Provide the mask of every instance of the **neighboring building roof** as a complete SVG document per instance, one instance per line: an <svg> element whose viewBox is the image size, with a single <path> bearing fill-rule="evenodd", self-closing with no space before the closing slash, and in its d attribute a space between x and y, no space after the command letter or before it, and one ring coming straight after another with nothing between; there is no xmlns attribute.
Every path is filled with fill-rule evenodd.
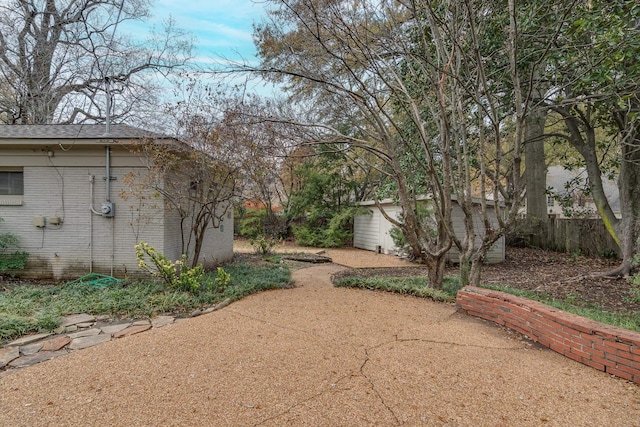
<svg viewBox="0 0 640 427"><path fill-rule="evenodd" d="M563 195L567 193L567 189L565 188L565 184L575 179L579 179L581 184L585 185L588 181L588 175L585 168L578 168L573 170L569 170L561 166L552 165L548 167L546 182L547 187L551 187L556 192ZM603 189L613 211L620 212L620 198L618 186L615 181L610 180L603 176L602 179Z"/></svg>
<svg viewBox="0 0 640 427"><path fill-rule="evenodd" d="M153 132L123 124L112 124L109 128L109 133L106 132L106 125L102 124L70 124L66 125L54 124L47 124L45 125L0 125L0 139L102 139L106 138L117 139L141 139L145 138L166 139L169 137Z"/></svg>
<svg viewBox="0 0 640 427"><path fill-rule="evenodd" d="M380 205L397 205L400 203L395 200L390 198L379 200ZM363 206L376 206L376 200L366 200L358 203L358 205ZM420 201L425 201L433 199L432 195L420 195L415 198L415 200ZM472 204L481 204L482 199L478 197L472 197ZM492 206L495 204L491 198L487 197L485 200L488 206ZM458 198L457 195L453 194L452 193L451 198L452 201L457 202ZM504 204L501 200L500 207L504 209Z"/></svg>

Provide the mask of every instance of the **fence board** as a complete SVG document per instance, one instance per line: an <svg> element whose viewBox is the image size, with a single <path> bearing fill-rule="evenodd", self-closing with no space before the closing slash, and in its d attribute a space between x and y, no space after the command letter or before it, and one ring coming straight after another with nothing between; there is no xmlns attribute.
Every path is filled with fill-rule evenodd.
<svg viewBox="0 0 640 427"><path fill-rule="evenodd" d="M546 249L569 253L578 252L590 256L601 256L607 254L620 254L619 248L606 229L601 219L560 219L550 218L547 223L546 236L540 236L543 248Z"/></svg>

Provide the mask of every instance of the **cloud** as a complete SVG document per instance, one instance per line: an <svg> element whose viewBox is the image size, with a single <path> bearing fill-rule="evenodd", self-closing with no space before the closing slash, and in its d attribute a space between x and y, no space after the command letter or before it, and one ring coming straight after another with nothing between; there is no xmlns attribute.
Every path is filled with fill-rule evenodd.
<svg viewBox="0 0 640 427"><path fill-rule="evenodd" d="M152 8L153 21L160 22L171 16L175 21L177 26L190 32L197 37L197 47L200 55L219 55L230 58L251 58L255 56L255 49L252 38L253 24L261 20L265 16L264 6L249 0L217 0L209 2L205 2L194 0L181 0L177 6L175 0L158 0Z"/></svg>

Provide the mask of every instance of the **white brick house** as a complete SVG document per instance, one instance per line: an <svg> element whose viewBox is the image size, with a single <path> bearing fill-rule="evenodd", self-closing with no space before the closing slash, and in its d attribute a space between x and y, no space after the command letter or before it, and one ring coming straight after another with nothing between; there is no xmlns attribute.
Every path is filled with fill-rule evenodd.
<svg viewBox="0 0 640 427"><path fill-rule="evenodd" d="M145 159L134 154L129 148L136 141L152 139L157 143L176 142L168 138L125 125L111 125L107 135L105 125L0 125L0 216L5 222L0 223L0 232L11 232L18 236L21 249L29 253L27 267L20 275L28 277L55 278L74 278L91 272L109 274L121 277L139 274L134 247L137 242L146 241L171 259L177 259L181 256L182 240L179 216L157 192L150 189L124 197L129 188L126 177L136 173L144 174L146 170ZM206 267L228 260L233 256L233 220L231 211L220 226L206 231L201 257Z"/></svg>

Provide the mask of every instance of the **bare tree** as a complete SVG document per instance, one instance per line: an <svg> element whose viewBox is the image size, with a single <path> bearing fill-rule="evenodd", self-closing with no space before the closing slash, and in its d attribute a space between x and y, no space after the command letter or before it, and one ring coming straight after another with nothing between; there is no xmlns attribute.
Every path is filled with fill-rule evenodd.
<svg viewBox="0 0 640 427"><path fill-rule="evenodd" d="M132 40L120 34L120 25L129 21L142 22L149 14L149 0L45 0L9 0L0 3L0 74L8 87L0 91L0 119L9 124L17 123L30 124L83 122L87 120L102 122L108 114L119 120L126 118L137 104L153 101L153 83L149 77L154 73L166 74L184 65L191 57L191 38L168 21L164 28L143 41ZM117 105L112 111L107 111L111 103ZM99 97L99 93L106 93L108 101L103 96Z"/></svg>
<svg viewBox="0 0 640 427"><path fill-rule="evenodd" d="M256 38L263 65L258 71L284 85L306 113L306 119L283 118L307 129L315 129L313 143L340 143L366 150L377 157L379 169L393 182L392 193L402 208L402 218L385 217L402 230L414 255L426 264L431 285L437 287L442 283L445 255L453 245L459 249L464 282L479 283L481 265L489 247L513 225L523 195L522 170L523 126L533 93L527 79L521 79L518 24L519 12L512 3L507 10L501 2L413 0L394 2L384 0L359 2L344 1L314 2L307 0L273 0L274 10L270 22L257 27ZM464 236L454 234L452 215L454 198L463 210L465 223ZM429 195L431 208L428 221L419 211L419 195ZM511 138L505 138L505 127L515 125L515 132ZM510 201L505 212L496 207L501 199ZM554 27L541 52L557 34Z"/></svg>

